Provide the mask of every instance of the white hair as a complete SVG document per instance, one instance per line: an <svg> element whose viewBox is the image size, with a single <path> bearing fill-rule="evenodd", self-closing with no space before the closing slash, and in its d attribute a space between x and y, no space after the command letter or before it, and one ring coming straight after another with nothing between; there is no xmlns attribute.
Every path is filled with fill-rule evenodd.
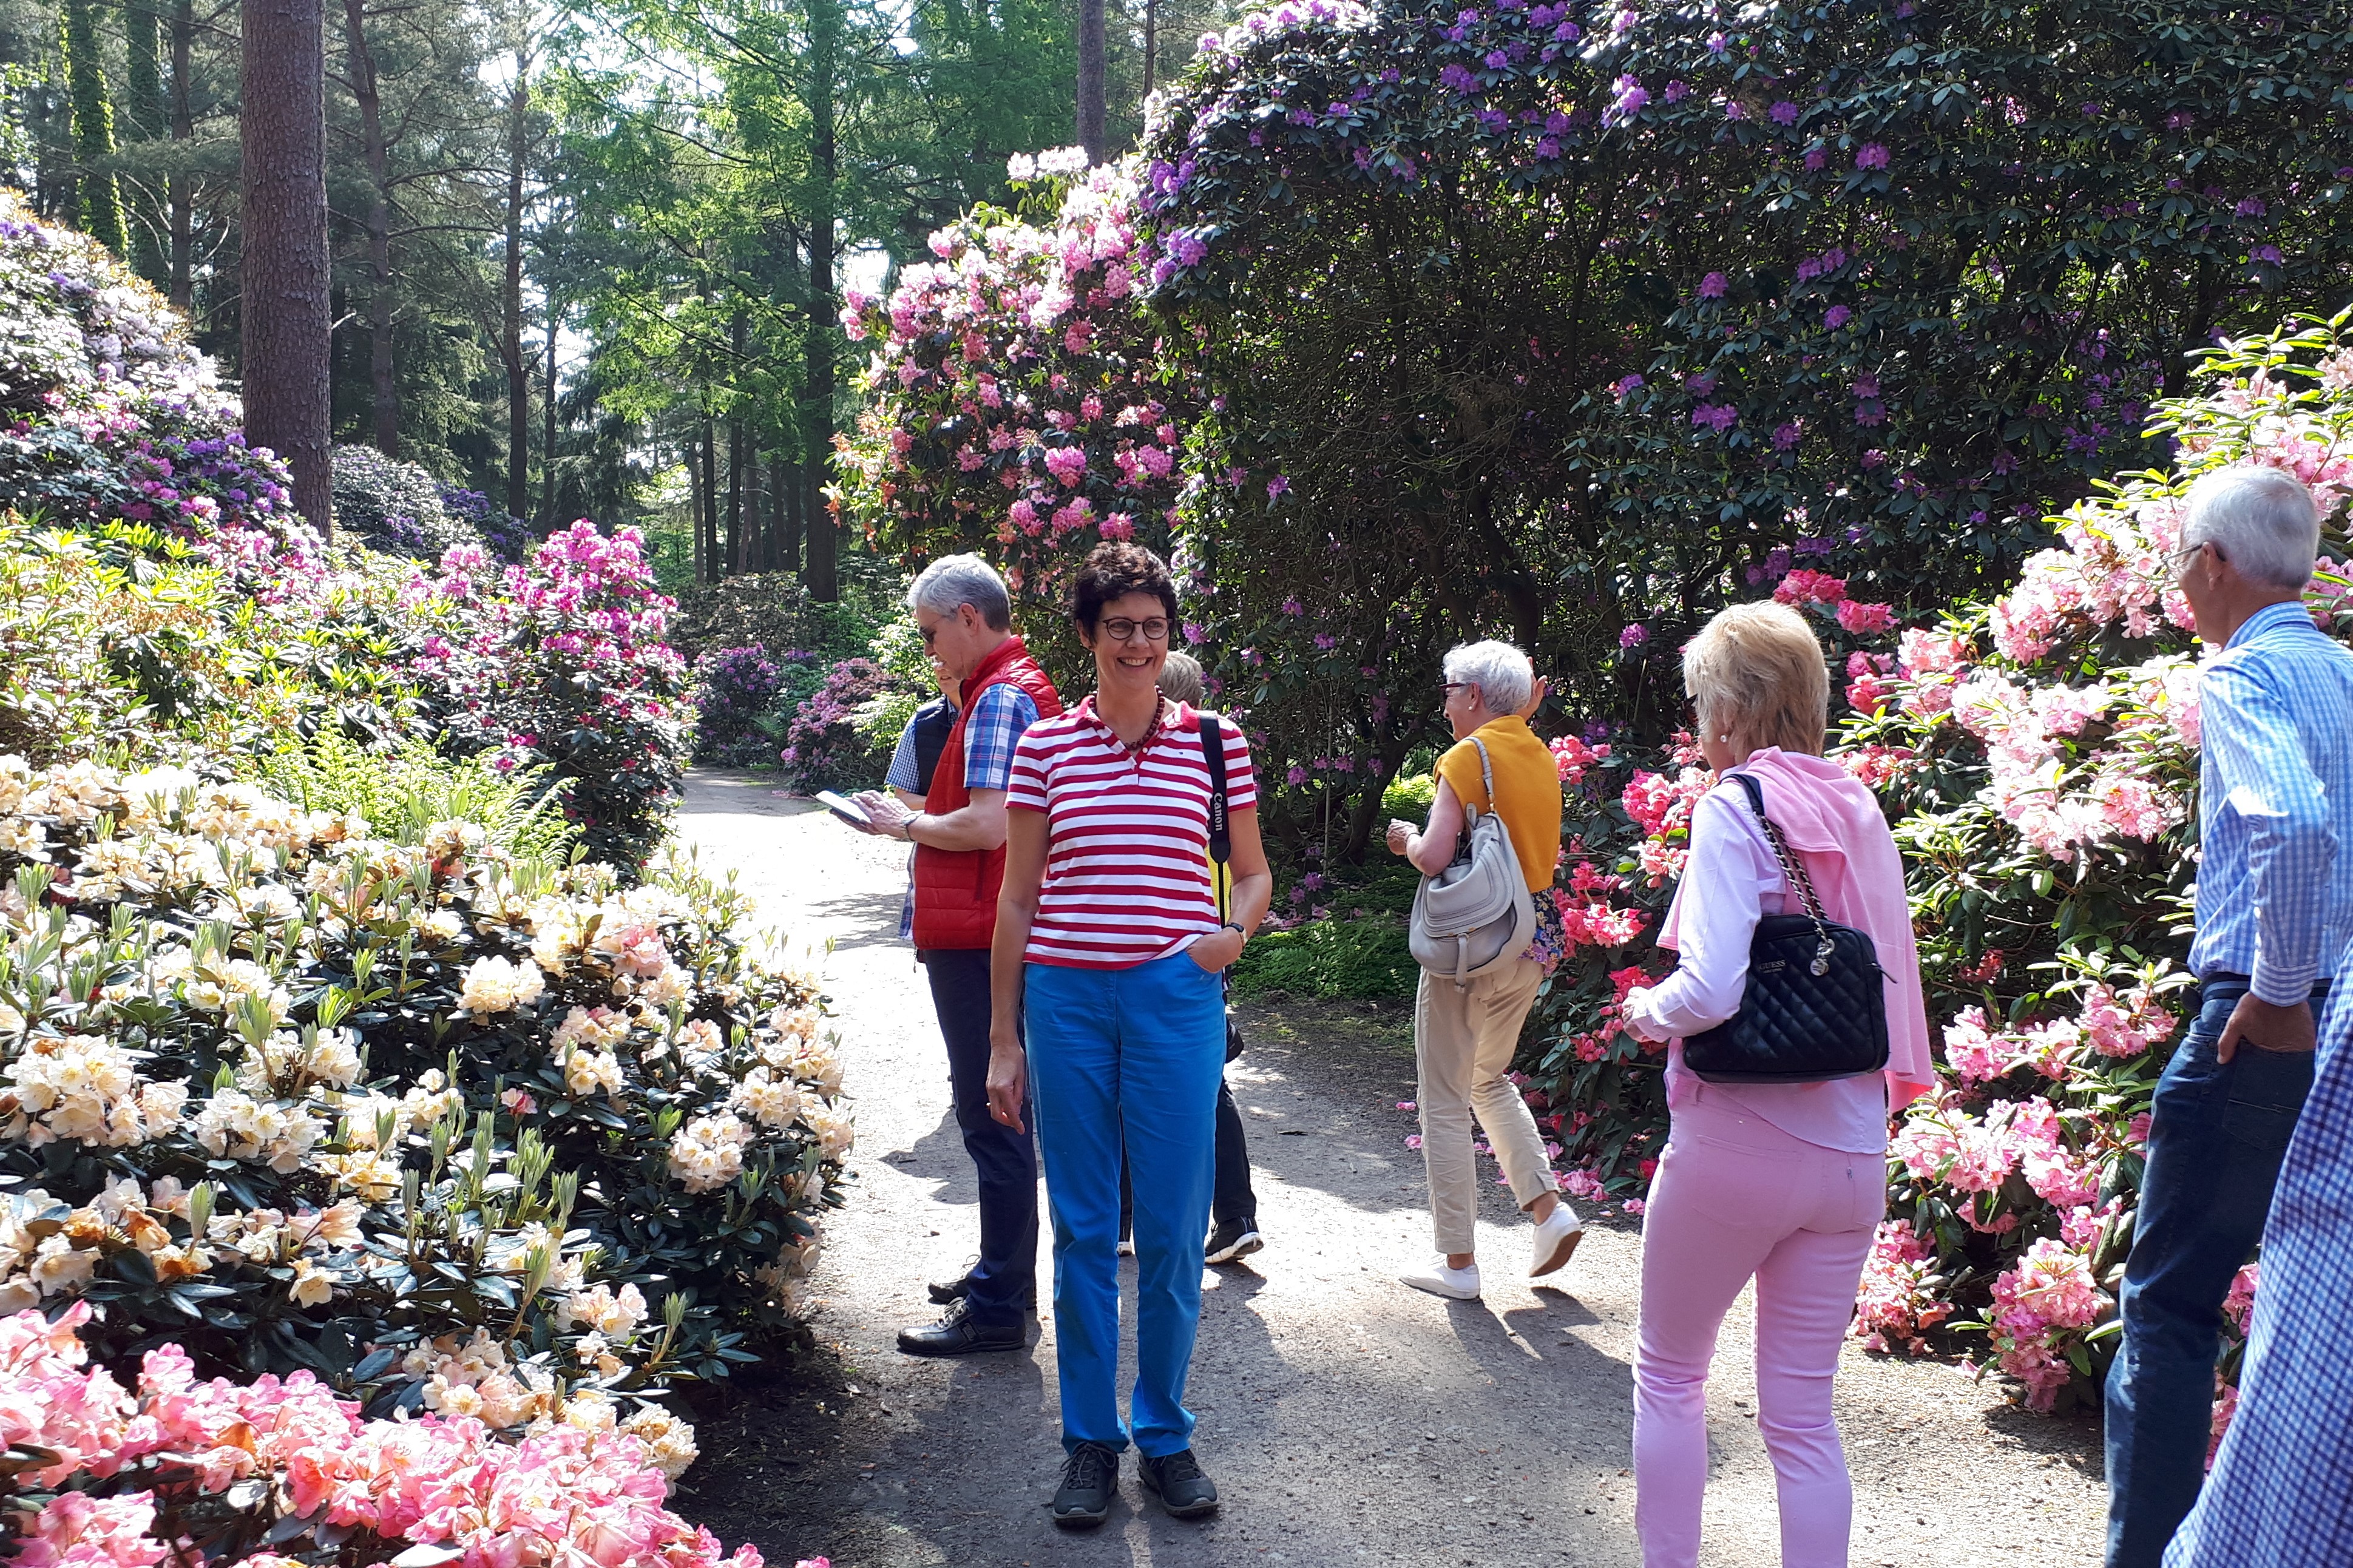
<svg viewBox="0 0 2353 1568"><path fill-rule="evenodd" d="M2186 500L2187 519L2180 536L2183 548L2211 542L2247 579L2274 587L2301 590L2310 582L2319 547L2320 520L2310 490L2293 476L2278 468L2256 464L2238 464L2208 472L2192 484Z"/></svg>
<svg viewBox="0 0 2353 1568"><path fill-rule="evenodd" d="M953 616L960 605L970 605L991 629L1005 630L1010 626L1010 601L1005 584L997 572L978 554L960 553L940 557L928 564L911 584L906 598L911 608L927 608L943 616Z"/></svg>
<svg viewBox="0 0 2353 1568"><path fill-rule="evenodd" d="M1498 714L1514 714L1525 708L1533 692L1534 672L1531 658L1514 646L1496 639L1456 646L1443 657L1444 678L1451 683L1466 683L1477 687L1488 710Z"/></svg>
<svg viewBox="0 0 2353 1568"><path fill-rule="evenodd" d="M1197 659L1184 651L1172 649L1166 655L1156 681L1161 692L1172 700L1198 707L1203 697L1204 682L1202 667Z"/></svg>

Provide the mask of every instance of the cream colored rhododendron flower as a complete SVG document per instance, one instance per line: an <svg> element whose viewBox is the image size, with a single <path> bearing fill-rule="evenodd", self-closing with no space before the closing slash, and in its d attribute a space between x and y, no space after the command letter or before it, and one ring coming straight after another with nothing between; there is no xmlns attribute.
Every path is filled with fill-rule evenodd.
<svg viewBox="0 0 2353 1568"><path fill-rule="evenodd" d="M498 956L488 956L476 960L465 973L460 997L460 1010L477 1018L506 1012L536 1003L544 991L544 979L537 963L528 959L519 965Z"/></svg>
<svg viewBox="0 0 2353 1568"><path fill-rule="evenodd" d="M131 1147L159 1136L178 1124L188 1093L185 1083L141 1081L132 1053L94 1035L33 1037L5 1070L6 1089L0 1089L0 1135L37 1146L59 1139L103 1147Z"/></svg>
<svg viewBox="0 0 2353 1568"><path fill-rule="evenodd" d="M692 1119L671 1136L669 1162L670 1173L692 1193L708 1192L733 1180L743 1170L744 1144L754 1137L753 1130L729 1111Z"/></svg>

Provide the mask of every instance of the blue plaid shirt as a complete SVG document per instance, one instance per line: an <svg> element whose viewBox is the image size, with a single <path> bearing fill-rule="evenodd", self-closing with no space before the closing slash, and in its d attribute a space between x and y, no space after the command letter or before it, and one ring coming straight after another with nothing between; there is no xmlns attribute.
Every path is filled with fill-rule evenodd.
<svg viewBox="0 0 2353 1568"><path fill-rule="evenodd" d="M2346 1238L2353 1233L2353 986L2337 986L2322 1022L2316 1079L2286 1152L2263 1233L2261 1268L2236 1413L2202 1494L2165 1552L2164 1568L2337 1568L2353 1560L2353 1359L2345 1354L2344 1325L2353 1315L2353 1270L2346 1267Z"/></svg>
<svg viewBox="0 0 2353 1568"><path fill-rule="evenodd" d="M2301 603L2268 605L2247 619L2201 676L2200 699L2203 757L2200 789L2201 854L2189 968L2201 978L2223 973L2250 976L2254 995L2276 1005L2304 1001L2317 979L2332 977L2353 927L2353 653L2315 627Z"/></svg>
<svg viewBox="0 0 2353 1568"><path fill-rule="evenodd" d="M1008 791L1015 748L1023 732L1038 721L1039 712L1034 700L1018 686L1003 682L986 689L975 701L965 729L965 784L967 790Z"/></svg>

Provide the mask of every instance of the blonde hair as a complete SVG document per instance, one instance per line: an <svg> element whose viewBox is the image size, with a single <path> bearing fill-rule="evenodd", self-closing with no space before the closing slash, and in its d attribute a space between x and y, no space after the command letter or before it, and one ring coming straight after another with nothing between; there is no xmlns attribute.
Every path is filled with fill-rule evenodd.
<svg viewBox="0 0 2353 1568"><path fill-rule="evenodd" d="M1717 614L1683 649L1683 678L1704 732L1725 737L1748 749L1775 748L1820 756L1823 748L1828 714L1829 676L1823 647L1802 616L1785 605L1766 601L1730 606Z"/></svg>

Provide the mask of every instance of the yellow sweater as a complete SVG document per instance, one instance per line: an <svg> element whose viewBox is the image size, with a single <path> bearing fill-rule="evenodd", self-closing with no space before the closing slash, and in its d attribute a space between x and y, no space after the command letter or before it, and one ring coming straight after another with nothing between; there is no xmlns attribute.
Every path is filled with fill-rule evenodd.
<svg viewBox="0 0 2353 1568"><path fill-rule="evenodd" d="M1492 720L1475 733L1486 746L1497 799L1491 807L1482 776L1479 749L1468 740L1458 742L1441 756L1435 771L1465 805L1501 815L1532 893L1552 884L1560 849L1563 802L1556 760L1520 716L1513 715Z"/></svg>

